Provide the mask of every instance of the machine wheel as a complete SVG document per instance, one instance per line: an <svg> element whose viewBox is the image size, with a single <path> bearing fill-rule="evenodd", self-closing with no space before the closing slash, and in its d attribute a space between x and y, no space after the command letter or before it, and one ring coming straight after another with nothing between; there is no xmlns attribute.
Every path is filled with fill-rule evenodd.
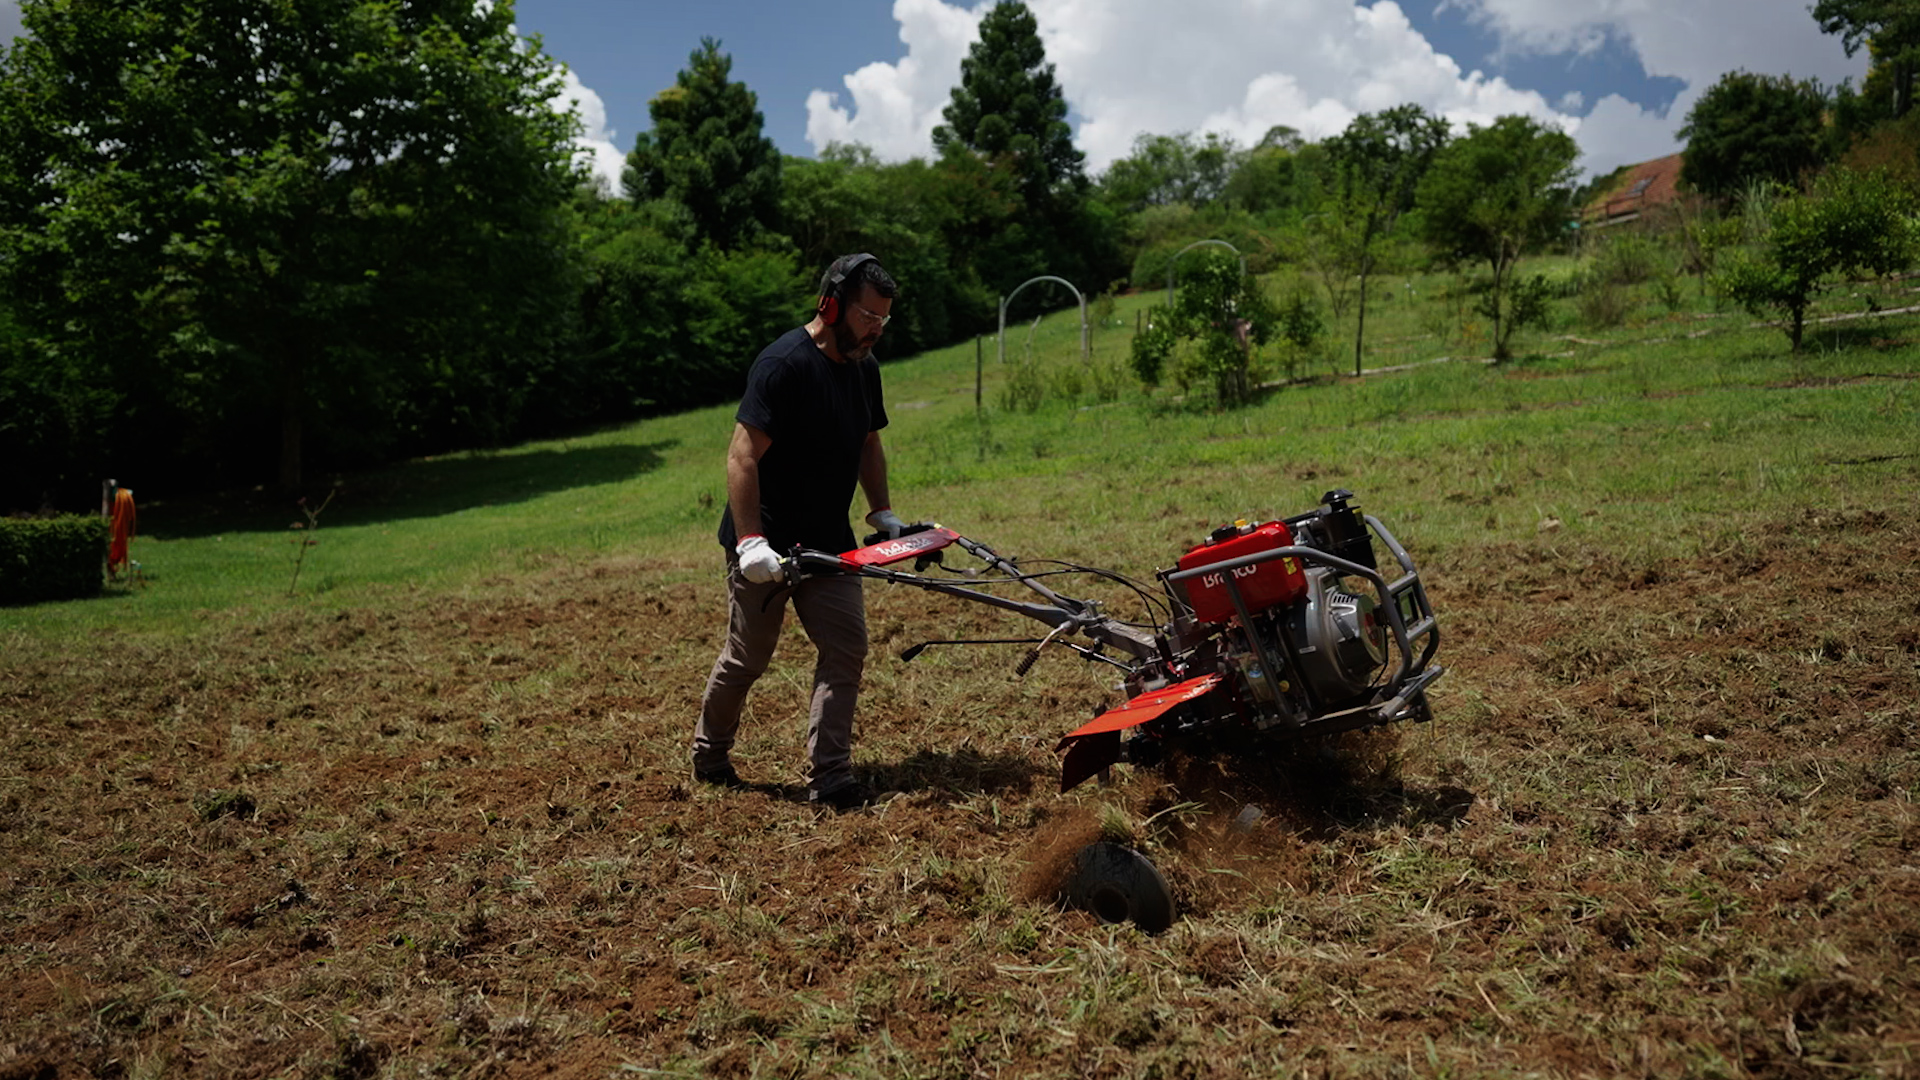
<svg viewBox="0 0 1920 1080"><path fill-rule="evenodd" d="M1099 842L1082 847L1076 856L1074 873L1065 890L1066 902L1092 913L1104 923L1133 922L1149 933L1159 933L1171 926L1174 910L1172 894L1167 882L1150 860L1134 849L1110 842Z"/></svg>

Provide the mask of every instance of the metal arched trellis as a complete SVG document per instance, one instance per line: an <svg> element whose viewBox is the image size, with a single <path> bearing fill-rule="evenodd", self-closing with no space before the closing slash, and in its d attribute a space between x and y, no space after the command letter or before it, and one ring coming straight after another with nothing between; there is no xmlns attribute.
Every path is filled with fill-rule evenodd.
<svg viewBox="0 0 1920 1080"><path fill-rule="evenodd" d="M1247 266L1246 256L1229 242L1217 239L1208 239L1195 242L1184 247L1169 260L1167 275L1167 306L1171 308L1173 300L1177 264L1181 256L1197 247L1212 245L1224 247L1233 252L1239 258L1242 279L1246 276Z"/></svg>
<svg viewBox="0 0 1920 1080"><path fill-rule="evenodd" d="M1087 301L1082 293L1071 282L1056 276L1044 275L1028 279L1000 300L999 311L998 351L1001 364L1006 363L1005 338L1006 318L1010 303L1027 286L1040 282L1052 281L1063 285L1073 292L1079 304L1081 325L1081 350L1083 360L1090 359L1090 336Z"/></svg>

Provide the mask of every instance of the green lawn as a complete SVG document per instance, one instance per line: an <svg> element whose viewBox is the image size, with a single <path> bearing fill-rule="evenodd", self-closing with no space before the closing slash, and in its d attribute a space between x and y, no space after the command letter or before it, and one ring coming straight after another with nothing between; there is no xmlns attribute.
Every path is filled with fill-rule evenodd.
<svg viewBox="0 0 1920 1080"><path fill-rule="evenodd" d="M1166 559L1159 531L1140 526L1165 507L1170 484L1229 518L1297 513L1331 486L1348 486L1429 547L1528 537L1553 518L1569 539L1631 527L1648 555L1716 548L1771 508L1911 489L1920 412L1913 316L1848 321L1815 330L1801 355L1787 353L1784 336L1737 313L1667 312L1642 295L1639 320L1599 332L1578 327L1571 301L1560 302L1552 329L1523 331L1520 360L1498 367L1477 362L1474 318L1459 319L1447 276L1381 276L1369 322L1369 367L1414 366L1351 379L1349 341L1332 340L1248 408L1220 412L1167 386L1149 394L1123 375L1134 318L1161 293L1122 297L1093 335L1092 361L1121 387L1103 402L1077 355L1078 319L1072 310L1008 329L1006 366L991 336L981 341L983 409L975 410L976 348L972 342L885 365L892 424L886 435L899 510L982 533L1015 502L1043 522L1047 537L1090 537L1080 558ZM680 559L710 541L724 493L721 462L732 406L721 406L576 437L410 462L377 473L341 477L292 590L302 515L292 501L257 493L207 500L155 498L136 472L121 477L141 497L140 580L97 600L0 610L0 634L88 635L105 628L169 633L295 605L340 608L415 602L420 595L469 592L534 565L615 555ZM1011 373L1022 361L1038 365L1049 393L1035 412L1007 409L1003 397ZM1284 376L1277 348L1260 359L1270 381ZM1022 524L1003 538L1027 546L1041 539ZM317 506L331 485L314 477L305 494ZM1860 310L1860 298L1840 293L1830 310ZM1890 286L1875 293L1884 307L1897 306L1902 296ZM1565 273L1564 258L1535 267Z"/></svg>

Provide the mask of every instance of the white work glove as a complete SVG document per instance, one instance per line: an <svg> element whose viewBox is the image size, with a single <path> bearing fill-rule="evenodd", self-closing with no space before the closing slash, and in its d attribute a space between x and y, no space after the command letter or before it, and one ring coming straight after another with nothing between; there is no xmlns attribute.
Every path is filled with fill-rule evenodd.
<svg viewBox="0 0 1920 1080"><path fill-rule="evenodd" d="M906 524L887 507L869 513L864 520L874 529L884 531L890 539L897 539L906 528Z"/></svg>
<svg viewBox="0 0 1920 1080"><path fill-rule="evenodd" d="M741 572L748 581L757 584L767 584L781 579L784 575L780 557L764 536L754 534L741 539L736 546L736 554Z"/></svg>

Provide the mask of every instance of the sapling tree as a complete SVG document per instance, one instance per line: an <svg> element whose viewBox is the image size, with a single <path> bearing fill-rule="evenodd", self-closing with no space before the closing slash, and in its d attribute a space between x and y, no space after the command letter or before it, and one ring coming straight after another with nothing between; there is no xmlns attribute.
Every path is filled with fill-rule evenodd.
<svg viewBox="0 0 1920 1080"><path fill-rule="evenodd" d="M1331 166L1328 189L1319 213L1308 217L1309 242L1342 280L1353 280L1357 287L1357 316L1354 345L1355 375L1361 374L1368 281L1401 215L1412 208L1416 190L1437 155L1451 137L1448 123L1411 103L1355 118L1341 134L1325 141ZM1337 315L1342 300L1333 299ZM1329 276L1329 293L1335 292Z"/></svg>
<svg viewBox="0 0 1920 1080"><path fill-rule="evenodd" d="M1807 309L1836 273L1888 274L1912 264L1920 234L1913 215L1919 207L1912 191L1879 172L1863 173L1837 169L1823 176L1810 193L1781 199L1772 207L1769 226L1757 253L1726 259L1715 281L1728 297L1755 315L1780 317L1793 352L1802 346Z"/></svg>
<svg viewBox="0 0 1920 1080"><path fill-rule="evenodd" d="M1241 273L1238 260L1222 253L1208 252L1183 277L1171 305L1156 305L1147 312L1148 325L1134 340L1131 362L1137 375L1148 385L1156 385L1165 373L1181 386L1208 385L1222 405L1241 405L1251 398L1254 386L1253 355L1256 348L1270 342L1276 334L1296 325L1286 320L1254 278ZM1298 320L1303 329L1310 323Z"/></svg>
<svg viewBox="0 0 1920 1080"><path fill-rule="evenodd" d="M1422 211L1425 235L1442 255L1461 263L1484 262L1492 276L1481 296L1480 310L1492 321L1495 360L1511 357L1510 339L1516 329L1538 319L1546 310L1546 285L1538 276L1523 278L1515 270L1523 254L1556 235L1566 220L1578 146L1563 132L1523 115L1501 117L1488 126L1470 125L1468 133L1440 151L1420 185L1417 202Z"/></svg>

